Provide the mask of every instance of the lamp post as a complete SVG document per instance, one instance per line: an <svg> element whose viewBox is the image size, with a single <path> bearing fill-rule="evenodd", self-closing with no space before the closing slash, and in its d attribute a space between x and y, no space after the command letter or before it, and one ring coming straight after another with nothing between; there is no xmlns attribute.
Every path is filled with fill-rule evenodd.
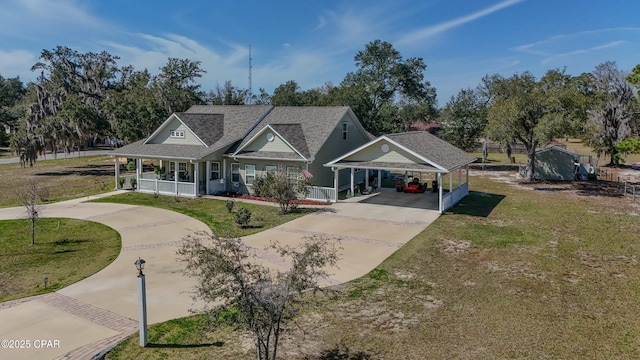
<svg viewBox="0 0 640 360"><path fill-rule="evenodd" d="M140 346L145 347L148 341L147 330L147 322L146 299L146 291L145 276L143 273L144 266L146 261L140 258L134 263L138 272L138 293L139 315L139 328Z"/></svg>

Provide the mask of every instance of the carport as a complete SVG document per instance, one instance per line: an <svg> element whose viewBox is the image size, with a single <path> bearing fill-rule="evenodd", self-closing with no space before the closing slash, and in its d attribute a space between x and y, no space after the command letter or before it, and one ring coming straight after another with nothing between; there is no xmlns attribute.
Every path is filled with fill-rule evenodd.
<svg viewBox="0 0 640 360"><path fill-rule="evenodd" d="M373 170L378 170L377 187L381 188L381 171L386 170L390 171L427 173L432 173L437 181L438 207L439 212L443 213L454 205L468 194L469 165L476 160L474 156L425 131L383 135L324 165L331 168L334 172L334 186L336 193L338 192L339 174L340 169L350 169L350 188L353 195L355 186L355 172L360 169L368 171ZM369 186L369 177L365 176L365 186ZM454 189L454 177L458 178ZM465 174L463 182L463 168ZM447 190L445 194L445 185Z"/></svg>

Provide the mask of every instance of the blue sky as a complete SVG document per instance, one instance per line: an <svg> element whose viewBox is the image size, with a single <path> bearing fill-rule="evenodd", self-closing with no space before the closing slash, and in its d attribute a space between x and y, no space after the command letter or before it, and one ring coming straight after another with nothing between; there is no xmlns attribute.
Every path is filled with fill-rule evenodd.
<svg viewBox="0 0 640 360"><path fill-rule="evenodd" d="M62 45L84 52L106 51L121 57L120 65L132 64L138 69L148 68L153 74L171 57L199 60L207 73L200 81L204 91L230 80L237 87L248 88L248 56L250 44L253 59L252 86L255 93L260 86L271 93L276 86L293 79L305 90L331 82L338 85L347 73L355 70L353 56L369 42L378 39L390 42L405 57L422 57L427 65L425 76L437 90L439 105L443 105L462 88L475 87L484 75L497 73L509 76L517 72L530 71L538 77L550 69L566 67L568 73L575 75L592 71L595 66L607 60L616 61L621 69L630 70L640 62L640 2L636 0L599 1L595 0L398 0L391 1L355 0L212 1L200 0L168 1L164 0L3 0L0 15L0 74L5 78L19 76L25 82L34 80L37 75L29 71L42 50Z"/></svg>

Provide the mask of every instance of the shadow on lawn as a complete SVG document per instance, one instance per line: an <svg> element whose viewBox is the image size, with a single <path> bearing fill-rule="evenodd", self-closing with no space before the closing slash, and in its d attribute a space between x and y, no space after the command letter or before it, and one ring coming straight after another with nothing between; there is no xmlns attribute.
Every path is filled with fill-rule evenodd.
<svg viewBox="0 0 640 360"><path fill-rule="evenodd" d="M375 358L369 353L361 351L355 352L351 352L348 348L344 349L335 348L333 349L325 350L318 356L314 356L312 357L308 356L303 359L308 360L372 360Z"/></svg>
<svg viewBox="0 0 640 360"><path fill-rule="evenodd" d="M84 176L113 176L114 170L112 165L86 165L84 166L79 166L63 171L40 172L35 175L38 176L67 176L71 175Z"/></svg>
<svg viewBox="0 0 640 360"><path fill-rule="evenodd" d="M505 197L504 195L486 193L482 192L470 191L468 196L464 198L453 207L447 211L447 213L456 214L468 215L482 217L488 217L493 210Z"/></svg>
<svg viewBox="0 0 640 360"><path fill-rule="evenodd" d="M149 343L148 342L147 347L152 348L195 348L210 347L214 346L217 347L221 347L225 344L224 343L223 341L218 341L213 343L191 344L163 344Z"/></svg>

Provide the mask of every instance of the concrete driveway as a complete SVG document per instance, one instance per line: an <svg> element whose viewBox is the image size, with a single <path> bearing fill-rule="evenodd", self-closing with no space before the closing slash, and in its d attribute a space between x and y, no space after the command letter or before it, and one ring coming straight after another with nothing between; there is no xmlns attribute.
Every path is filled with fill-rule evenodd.
<svg viewBox="0 0 640 360"><path fill-rule="evenodd" d="M122 236L122 250L116 260L97 274L56 292L24 299L0 303L0 339L28 340L32 346L27 349L0 349L0 358L23 359L88 359L137 331L137 297L135 260L140 256L146 260L148 315L151 324L189 315L189 309L200 308L201 304L194 304L188 292L194 285L193 280L180 276L181 265L176 260L175 252L184 236L197 230L208 230L205 224L184 215L162 209L105 203L86 203L83 198L45 206L41 216L75 218L100 222L117 230ZM367 273L421 231L439 216L437 210L430 210L428 205L429 194L383 193L370 196L354 198L263 232L242 238L247 244L256 248L261 260L273 267L280 268L287 266L275 255L263 250L272 240L291 245L302 243L304 237L315 235L339 239L342 249L339 263L327 285L342 283L359 277ZM0 209L0 219L16 219L24 216L24 208ZM52 348L34 348L37 340L52 340ZM397 206L397 201L404 201L404 206Z"/></svg>

